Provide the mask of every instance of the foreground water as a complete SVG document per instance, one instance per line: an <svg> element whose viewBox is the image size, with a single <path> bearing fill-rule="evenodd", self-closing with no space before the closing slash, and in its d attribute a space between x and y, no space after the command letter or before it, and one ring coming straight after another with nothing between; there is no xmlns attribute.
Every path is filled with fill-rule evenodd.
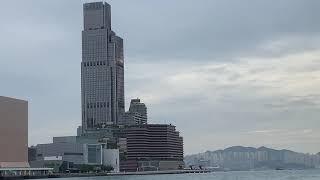
<svg viewBox="0 0 320 180"><path fill-rule="evenodd" d="M320 170L308 170L306 171L268 171L232 172L218 172L206 174L188 174L166 175L161 175L129 176L117 176L101 177L79 178L65 178L67 179L62 178L59 180L72 180L76 179L85 180L320 180Z"/></svg>

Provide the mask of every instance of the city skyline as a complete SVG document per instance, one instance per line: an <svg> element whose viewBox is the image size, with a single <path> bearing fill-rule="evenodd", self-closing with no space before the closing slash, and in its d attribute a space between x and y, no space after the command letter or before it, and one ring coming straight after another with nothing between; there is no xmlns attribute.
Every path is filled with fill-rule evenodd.
<svg viewBox="0 0 320 180"><path fill-rule="evenodd" d="M176 125L184 138L186 154L219 149L233 145L256 146L266 146L279 149L290 149L295 151L315 153L319 152L320 130L319 117L320 94L318 60L320 53L320 25L314 21L320 16L316 9L320 4L316 1L250 2L249 4L229 1L204 1L198 4L188 0L183 4L176 1L151 2L107 1L113 8L113 28L124 40L126 66L125 71L126 107L129 107L130 99L138 97L148 106L148 121L154 123L171 123ZM0 76L3 86L0 91L2 95L29 100L29 139L30 145L48 142L54 136L69 135L76 134L75 129L81 123L80 100L80 67L81 53L82 5L85 1L73 2L58 1L50 2L33 1L37 3L23 2L16 4L12 2L4 2L0 12L0 20L6 24L0 31L2 53L0 55ZM288 2L291 8L284 11Z"/></svg>

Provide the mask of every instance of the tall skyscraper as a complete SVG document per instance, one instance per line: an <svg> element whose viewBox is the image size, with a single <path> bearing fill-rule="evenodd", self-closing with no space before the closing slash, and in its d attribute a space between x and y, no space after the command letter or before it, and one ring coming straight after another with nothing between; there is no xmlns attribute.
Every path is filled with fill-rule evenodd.
<svg viewBox="0 0 320 180"><path fill-rule="evenodd" d="M104 2L96 2L92 3L87 3L83 5L84 25L84 29L82 32L82 52L81 75L81 89L82 111L82 127L84 131L108 125L116 124L121 118L125 111L124 86L124 65L123 44L123 40L112 31L111 26L111 6Z"/></svg>

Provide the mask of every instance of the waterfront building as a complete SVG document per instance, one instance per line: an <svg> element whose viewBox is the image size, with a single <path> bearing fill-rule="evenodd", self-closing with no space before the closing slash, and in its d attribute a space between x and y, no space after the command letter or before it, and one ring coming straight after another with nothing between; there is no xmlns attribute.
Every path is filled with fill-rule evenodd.
<svg viewBox="0 0 320 180"><path fill-rule="evenodd" d="M94 2L92 3L86 3L83 5L84 25L84 29L82 32L82 51L81 76L82 128L85 134L87 130L103 127L105 125L116 125L123 115L125 111L124 92L124 67L123 44L123 40L112 31L111 24L111 8L109 4L104 2Z"/></svg>
<svg viewBox="0 0 320 180"><path fill-rule="evenodd" d="M65 170L71 168L79 168L81 164L98 165L96 166L105 165L109 165L113 167L115 172L119 172L119 151L116 144L113 139L105 138L100 137L107 137L110 132L109 129L105 129L101 131L89 132L85 134L87 136L69 136L53 137L53 143L43 144L39 144L33 148L37 149L36 150L36 160L30 162L31 166L35 168L51 167L55 164L54 171L59 173L63 168Z"/></svg>
<svg viewBox="0 0 320 180"><path fill-rule="evenodd" d="M0 125L0 168L13 167L17 167L22 168L29 167L28 160L28 101L22 100L6 97L0 96L0 120L1 118Z"/></svg>
<svg viewBox="0 0 320 180"><path fill-rule="evenodd" d="M37 161L41 161L44 160L49 157L62 157L62 161L70 162L76 164L84 164L83 151L83 145L78 143L70 142L57 142L53 143L43 144L39 144L36 146L37 156Z"/></svg>
<svg viewBox="0 0 320 180"><path fill-rule="evenodd" d="M107 144L100 143L98 144L84 144L84 158L85 164L94 165L100 165L111 166L114 168L114 172L119 172L119 150L117 149L107 149Z"/></svg>
<svg viewBox="0 0 320 180"><path fill-rule="evenodd" d="M53 168L30 168L28 161L28 155L30 152L30 159L35 158L34 149L28 150L28 101L22 100L0 96L0 179L8 177L13 178L24 176L35 176L46 175L52 172Z"/></svg>
<svg viewBox="0 0 320 180"><path fill-rule="evenodd" d="M139 171L154 170L172 170L182 168L184 167L183 158L183 140L178 131L176 131L175 126L163 124L147 124L141 125L133 126L126 128L126 143L127 151L125 159L120 166L122 171L134 171L141 170Z"/></svg>

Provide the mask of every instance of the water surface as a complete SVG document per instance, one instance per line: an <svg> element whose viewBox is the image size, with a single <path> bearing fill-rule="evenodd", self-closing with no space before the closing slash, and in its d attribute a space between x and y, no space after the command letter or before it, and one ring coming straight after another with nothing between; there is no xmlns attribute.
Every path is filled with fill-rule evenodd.
<svg viewBox="0 0 320 180"><path fill-rule="evenodd" d="M320 170L308 170L304 171L257 171L235 172L218 172L206 174L185 174L163 175L159 175L129 176L119 176L99 177L77 178L60 178L60 180L72 180L76 179L83 180L320 180Z"/></svg>

